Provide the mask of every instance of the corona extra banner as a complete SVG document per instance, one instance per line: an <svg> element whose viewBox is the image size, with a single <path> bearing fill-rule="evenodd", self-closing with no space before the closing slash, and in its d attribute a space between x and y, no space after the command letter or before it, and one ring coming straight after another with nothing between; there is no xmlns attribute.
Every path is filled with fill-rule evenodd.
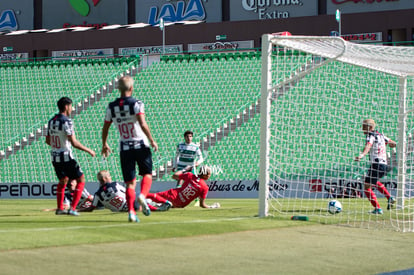
<svg viewBox="0 0 414 275"><path fill-rule="evenodd" d="M287 18L309 16L314 16L318 15L318 0L232 0L230 3L230 20L233 21L256 20L282 19Z"/></svg>

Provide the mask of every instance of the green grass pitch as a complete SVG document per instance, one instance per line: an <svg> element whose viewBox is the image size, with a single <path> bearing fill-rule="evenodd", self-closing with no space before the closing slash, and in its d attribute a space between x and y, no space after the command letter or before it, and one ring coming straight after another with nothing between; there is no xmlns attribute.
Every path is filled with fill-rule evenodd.
<svg viewBox="0 0 414 275"><path fill-rule="evenodd" d="M140 214L141 223L127 223L127 213L112 213L107 210L100 210L89 213L81 213L80 217L64 216L57 216L52 212L46 212L41 210L55 207L55 200L0 200L0 269L2 274L145 274L153 273L182 274L371 274L414 268L414 233L400 233L388 230L364 229L346 226L324 224L310 217L309 221L292 221L287 217L258 218L258 201L253 199L231 199L215 200L209 199L208 204L218 200L223 207L219 209L206 209L190 206L184 209L172 209L167 212L154 212L148 218Z"/></svg>

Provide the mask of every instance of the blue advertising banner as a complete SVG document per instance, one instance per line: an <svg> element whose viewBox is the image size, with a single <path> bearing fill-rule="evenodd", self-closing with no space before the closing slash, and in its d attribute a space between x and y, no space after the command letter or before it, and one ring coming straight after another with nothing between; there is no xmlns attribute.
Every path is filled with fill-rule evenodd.
<svg viewBox="0 0 414 275"><path fill-rule="evenodd" d="M136 0L136 22L149 23L147 24L156 25L160 23L162 17L165 23L171 22L188 21L192 20L210 22L222 22L222 0L189 0L185 1L157 0Z"/></svg>

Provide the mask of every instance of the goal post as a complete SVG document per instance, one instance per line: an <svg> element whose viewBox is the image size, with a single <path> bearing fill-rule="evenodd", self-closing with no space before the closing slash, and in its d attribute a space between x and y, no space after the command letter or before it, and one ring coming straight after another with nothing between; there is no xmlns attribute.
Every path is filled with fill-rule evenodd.
<svg viewBox="0 0 414 275"><path fill-rule="evenodd" d="M399 77L399 102L398 125L398 136L399 138L398 143L397 154L399 157L398 161L397 188L397 206L403 209L405 204L405 193L406 171L406 162L407 156L406 152L407 136L406 132L407 124L407 100L406 102L407 94L407 77Z"/></svg>
<svg viewBox="0 0 414 275"><path fill-rule="evenodd" d="M260 161L259 165L260 167L259 184L260 182L259 191L259 216L262 217L267 215L268 211L268 204L269 190L267 187L269 180L269 173L265 172L269 170L269 158L267 157L269 154L269 134L268 134L270 122L270 116L266 115L261 117L260 134L260 156L266 156L264 157L260 157ZM270 98L272 85L271 72L271 61L272 45L269 43L270 39L270 34L264 34L262 40L262 63L261 94L261 102L260 110L261 114L269 114L270 108L270 104L268 104Z"/></svg>
<svg viewBox="0 0 414 275"><path fill-rule="evenodd" d="M265 33L262 37L262 82L261 99L259 217L304 215L324 223L339 223L358 226L392 228L402 231L414 231L414 202L411 198L414 194L414 150L412 133L414 128L414 47L393 47L378 45L361 45L348 42L338 37L283 36ZM364 178L370 164L367 157L359 162L354 160L364 147L365 137L362 131L362 121L368 118L374 119L380 132L397 142L397 154L388 148L389 171L381 181L396 200L398 206L386 212L387 202L383 194L375 191L385 215L371 215L372 206L364 194ZM327 210L328 201L333 198L339 200L343 206L342 214L330 215Z"/></svg>

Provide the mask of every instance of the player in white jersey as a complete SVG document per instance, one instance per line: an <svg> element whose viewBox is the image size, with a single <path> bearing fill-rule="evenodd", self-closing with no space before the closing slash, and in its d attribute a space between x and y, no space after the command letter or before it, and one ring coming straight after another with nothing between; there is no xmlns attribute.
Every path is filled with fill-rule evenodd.
<svg viewBox="0 0 414 275"><path fill-rule="evenodd" d="M133 87L133 80L130 76L126 76L119 79L118 84L118 88L121 96L109 104L106 110L105 122L102 131L102 156L107 157L111 151L107 141L110 126L113 122L119 131L120 139L120 156L123 179L127 186L126 191L126 196L129 213L128 221L135 222L139 221L134 208L134 202L137 196L135 192L136 184L136 165L138 165L139 171L139 175L143 177L141 183L141 191L138 200L142 207L142 211L146 216L150 215L150 210L145 199L152 185L152 155L149 146L151 145L156 152L158 147L152 136L145 119L144 106L143 102L132 97Z"/></svg>
<svg viewBox="0 0 414 275"><path fill-rule="evenodd" d="M198 145L192 142L193 138L193 131L185 131L184 136L185 142L182 142L177 145L176 151L176 155L173 162L173 171L179 171L191 165L195 169L191 172L195 173L196 168L203 162L203 157L200 149ZM177 187L180 187L182 184L182 180L178 180Z"/></svg>
<svg viewBox="0 0 414 275"><path fill-rule="evenodd" d="M79 210L85 212L90 212L97 208L97 207L101 206L114 212L127 212L128 210L127 202L126 197L126 189L124 185L120 183L112 181L109 171L105 170L101 170L97 175L97 178L100 184L99 188L94 194L92 203L89 207ZM139 206L136 200L134 203L134 209L137 210Z"/></svg>
<svg viewBox="0 0 414 275"><path fill-rule="evenodd" d="M65 190L64 197L63 207L65 210L69 210L73 200L74 192L76 188L76 180L71 180L67 185L66 192ZM84 188L80 199L77 205L76 209L81 212L81 209L89 208L91 206L93 199L93 195L90 194L86 188ZM42 211L55 211L58 209L56 208L54 209L45 209Z"/></svg>
<svg viewBox="0 0 414 275"><path fill-rule="evenodd" d="M396 142L390 139L381 133L375 130L375 121L371 119L364 119L362 126L363 131L366 136L366 141L365 146L361 154L354 159L359 162L366 155L370 152L370 159L371 165L365 178L364 192L368 199L374 207L373 214L384 214L379 204L375 194L372 190L373 185L378 191L385 195L388 200L388 204L387 209L389 210L395 202L395 200L390 194L384 185L378 180L386 174L387 168L386 145L390 146L391 148L396 147Z"/></svg>
<svg viewBox="0 0 414 275"><path fill-rule="evenodd" d="M75 180L71 180L68 184L64 196L64 201L63 206L64 204L64 209L69 209L72 202L73 201L74 191L76 187L76 182ZM78 210L90 207L91 204L94 196L90 194L88 190L85 187L82 192L81 197L78 203L77 208Z"/></svg>
<svg viewBox="0 0 414 275"><path fill-rule="evenodd" d="M78 203L81 197L85 182L85 177L79 165L72 155L72 146L88 153L94 158L96 152L82 145L76 138L72 121L69 117L72 111L72 100L67 97L62 97L57 103L60 112L48 121L48 131L46 137L46 142L51 148L51 153L52 163L59 181L56 192L57 192L57 206L56 215L60 215L67 214L76 216L79 215L76 209ZM69 211L66 211L63 206L64 196L65 189L69 179L75 179L77 184L74 191L73 200Z"/></svg>

